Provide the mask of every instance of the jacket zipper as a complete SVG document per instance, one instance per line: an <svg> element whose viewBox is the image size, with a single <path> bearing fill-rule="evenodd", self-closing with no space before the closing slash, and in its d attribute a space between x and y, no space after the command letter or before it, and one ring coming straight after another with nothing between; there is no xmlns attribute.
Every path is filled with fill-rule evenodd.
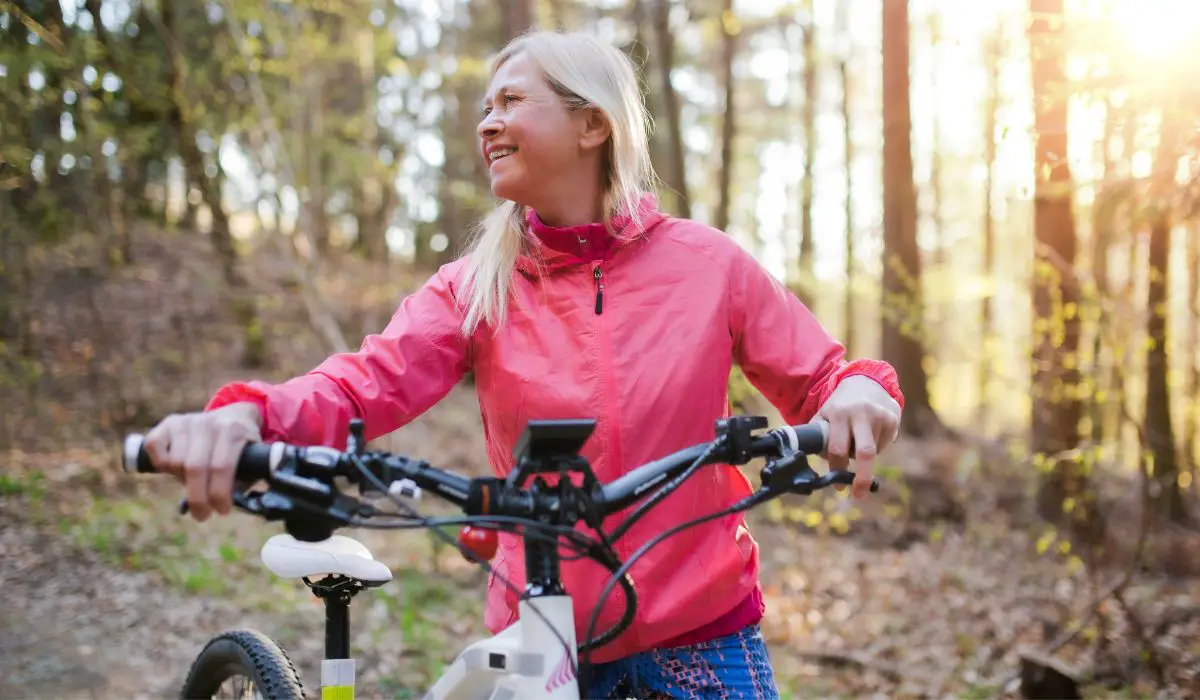
<svg viewBox="0 0 1200 700"><path fill-rule="evenodd" d="M615 381L612 376L612 361L606 322L602 319L597 319L600 362L603 376L603 389L605 397L603 410L609 422L608 448L609 456L615 463L619 463L622 458L617 432L620 424L616 414L616 407L612 404ZM603 308L603 298L604 286L601 262L597 261L593 267L593 278L595 280L596 294L595 316L601 316ZM626 559L633 553L627 539L623 538L613 545L622 561ZM634 626L621 636L628 638L634 646L640 645L638 632L635 619Z"/></svg>
<svg viewBox="0 0 1200 700"><path fill-rule="evenodd" d="M604 285L602 277L602 271L598 262L594 268L593 275L596 285L595 315L601 315L603 308L603 297Z"/></svg>

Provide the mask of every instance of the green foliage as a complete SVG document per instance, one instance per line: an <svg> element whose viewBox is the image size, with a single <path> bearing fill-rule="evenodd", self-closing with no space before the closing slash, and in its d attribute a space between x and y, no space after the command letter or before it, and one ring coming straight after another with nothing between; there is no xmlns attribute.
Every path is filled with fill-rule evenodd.
<svg viewBox="0 0 1200 700"><path fill-rule="evenodd" d="M731 370L728 385L729 400L735 413L748 411L747 404L754 396L760 395L758 391L746 377L740 367L735 365Z"/></svg>
<svg viewBox="0 0 1200 700"><path fill-rule="evenodd" d="M46 491L45 480L42 474L38 472L30 472L23 474L12 474L0 473L0 497L7 497L22 496L34 502L40 501L44 496Z"/></svg>

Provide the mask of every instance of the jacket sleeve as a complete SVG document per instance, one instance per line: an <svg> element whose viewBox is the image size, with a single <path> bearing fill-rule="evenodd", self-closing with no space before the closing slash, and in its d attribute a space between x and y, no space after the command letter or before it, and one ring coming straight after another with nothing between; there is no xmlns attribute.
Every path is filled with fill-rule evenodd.
<svg viewBox="0 0 1200 700"><path fill-rule="evenodd" d="M348 421L355 416L364 421L364 436L368 441L391 432L413 420L445 396L470 368L470 341L459 332L463 314L452 287L450 271L444 266L415 292L405 298L382 333L367 336L357 352L335 354L304 375L276 384L257 381L231 383L220 388L208 403L206 411L243 400L259 404L263 416L262 439L286 441L302 445L327 445L344 449L348 436Z"/></svg>
<svg viewBox="0 0 1200 700"><path fill-rule="evenodd" d="M788 424L797 425L810 421L844 377L863 375L879 383L903 408L904 401L894 369L887 362L865 359L846 362L844 346L830 335L802 302L743 249L739 248L730 267L730 311L734 358L751 384L779 410Z"/></svg>

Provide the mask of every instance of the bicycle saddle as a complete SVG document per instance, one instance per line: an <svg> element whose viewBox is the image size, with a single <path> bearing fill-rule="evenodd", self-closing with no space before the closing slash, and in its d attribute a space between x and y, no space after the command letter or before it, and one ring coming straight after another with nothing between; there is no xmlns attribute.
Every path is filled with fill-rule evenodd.
<svg viewBox="0 0 1200 700"><path fill-rule="evenodd" d="M304 542L284 533L271 536L261 549L260 557L265 566L273 573L282 578L298 578L337 574L369 583L381 584L392 580L391 571L387 566L375 560L365 546L352 538L340 535L333 535L328 539L318 542Z"/></svg>

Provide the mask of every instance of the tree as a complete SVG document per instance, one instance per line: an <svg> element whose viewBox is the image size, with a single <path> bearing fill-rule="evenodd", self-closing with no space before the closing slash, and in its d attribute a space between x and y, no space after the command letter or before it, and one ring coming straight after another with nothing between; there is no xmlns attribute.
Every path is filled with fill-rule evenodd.
<svg viewBox="0 0 1200 700"><path fill-rule="evenodd" d="M978 423L983 427L989 414L988 405L990 400L989 381L993 374L993 294L995 287L995 217L993 211L994 181L995 177L997 115L999 108L999 94L1000 64L1003 42L1003 25L998 24L995 32L985 45L985 58L988 75L987 97L985 106L984 157L986 172L984 190L983 240L983 274L988 289L981 301L981 347L979 367L979 408Z"/></svg>
<svg viewBox="0 0 1200 700"><path fill-rule="evenodd" d="M1164 109L1159 146L1155 160L1148 255L1149 275L1146 298L1148 351L1146 361L1145 413L1143 431L1153 458L1152 475L1158 485L1159 513L1170 522L1181 523L1189 520L1183 492L1179 485L1180 466L1177 458L1168 381L1168 324L1170 268L1168 260L1174 223L1171 199L1175 189L1175 174L1178 161L1179 128L1174 115Z"/></svg>
<svg viewBox="0 0 1200 700"><path fill-rule="evenodd" d="M841 108L843 124L843 144L845 167L845 199L844 204L845 226L845 284L843 342L848 355L853 357L857 344L855 332L856 322L854 291L856 280L854 200L853 193L853 166L855 155L851 115L851 102L849 62L847 57L843 57L837 62L841 88Z"/></svg>
<svg viewBox="0 0 1200 700"><path fill-rule="evenodd" d="M802 50L804 65L802 81L803 87L803 103L801 119L804 135L804 161L801 185L801 232L799 258L800 273L799 296L806 303L813 303L812 288L815 281L813 269L814 249L813 210L815 191L814 173L816 160L817 140L816 129L817 77L816 19L811 0L808 4L808 21L802 29Z"/></svg>
<svg viewBox="0 0 1200 700"><path fill-rule="evenodd" d="M730 217L731 195L731 182L733 166L733 146L736 134L735 125L736 104L735 99L735 83L733 67L737 49L736 45L738 32L737 20L733 13L733 0L722 0L722 10L719 21L722 38L721 64L724 93L724 107L722 115L721 144L721 160L718 178L718 203L714 220L714 227L724 232L728 228Z"/></svg>
<svg viewBox="0 0 1200 700"><path fill-rule="evenodd" d="M1189 277L1188 281L1186 303L1188 311L1188 339L1185 347L1192 348L1192 358L1187 368L1188 379L1185 394L1188 398L1183 441L1184 453L1193 475L1200 466L1200 449L1197 445L1197 433L1200 428L1200 351L1200 280L1200 226L1193 224L1190 229L1187 241L1187 268Z"/></svg>
<svg viewBox="0 0 1200 700"><path fill-rule="evenodd" d="M916 238L917 217L911 148L911 124L909 94L909 25L907 0L883 0L883 200L883 274L882 357L896 368L905 398L907 419L902 426L905 433L912 435L925 434L940 426L930 402L924 359L920 253Z"/></svg>
<svg viewBox="0 0 1200 700"><path fill-rule="evenodd" d="M167 118L178 139L178 147L185 166L188 181L198 186L204 203L211 213L210 241L220 263L222 276L231 296L230 302L236 321L243 332L242 365L251 368L263 367L267 359L265 340L254 298L240 266L227 215L221 198L222 170L217 159L207 164L197 142L197 130L192 112L202 101L188 83L189 68L184 41L204 41L208 34L187 32L188 20L195 22L205 20L183 15L188 7L165 3L157 25L167 53L164 63L168 66L171 101Z"/></svg>
<svg viewBox="0 0 1200 700"><path fill-rule="evenodd" d="M1073 277L1076 252L1076 233L1072 204L1073 184L1067 156L1067 90L1065 63L1063 0L1030 0L1028 29L1034 106L1035 150L1033 319L1031 451L1046 458L1045 476L1039 494L1038 505L1040 516L1054 522L1061 521L1065 506L1073 511L1072 519L1087 523L1093 509L1079 500L1085 495L1086 475L1080 459L1069 452L1079 446L1082 403L1079 393L1078 349L1080 336L1079 289Z"/></svg>
<svg viewBox="0 0 1200 700"><path fill-rule="evenodd" d="M656 35L657 61L659 72L659 86L667 124L668 167L664 176L665 184L674 196L674 213L686 217L691 209L686 176L686 153L683 140L680 98L672 83L675 60L674 38L670 24L671 0L652 0L654 7L653 21Z"/></svg>

